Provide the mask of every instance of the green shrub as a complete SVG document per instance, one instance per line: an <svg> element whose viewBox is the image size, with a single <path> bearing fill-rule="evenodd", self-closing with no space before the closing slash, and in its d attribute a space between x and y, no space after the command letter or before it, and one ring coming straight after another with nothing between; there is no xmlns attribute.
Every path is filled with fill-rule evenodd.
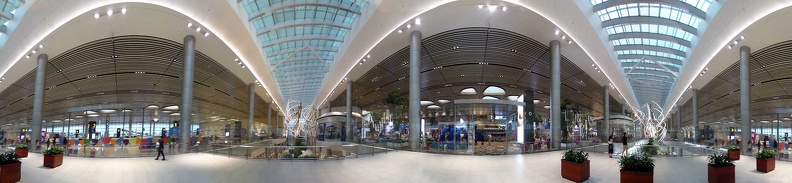
<svg viewBox="0 0 792 183"><path fill-rule="evenodd" d="M580 151L576 151L572 149L571 149L564 152L563 155L562 159L568 161L580 164L580 163L584 163L587 161L588 161L589 154L581 150Z"/></svg>
<svg viewBox="0 0 792 183"><path fill-rule="evenodd" d="M620 166L620 170L639 172L653 172L654 168L654 161L655 160L650 157L646 156L640 156L636 154L631 154L626 156L622 156L619 161Z"/></svg>
<svg viewBox="0 0 792 183"><path fill-rule="evenodd" d="M754 156L758 159L766 159L775 158L775 151L771 150L761 150Z"/></svg>
<svg viewBox="0 0 792 183"><path fill-rule="evenodd" d="M730 145L726 148L729 150L740 150L741 149L740 146L732 145Z"/></svg>
<svg viewBox="0 0 792 183"><path fill-rule="evenodd" d="M292 155L292 157L296 158L301 156L302 154L302 150L298 148L294 148L296 149L293 149L290 151Z"/></svg>
<svg viewBox="0 0 792 183"><path fill-rule="evenodd" d="M714 154L709 156L708 159L709 163L707 164L716 168L731 166L734 166L733 161L729 155L730 154L724 153L722 154Z"/></svg>
<svg viewBox="0 0 792 183"><path fill-rule="evenodd" d="M17 149L28 149L28 145L24 144L18 144L14 147Z"/></svg>
<svg viewBox="0 0 792 183"><path fill-rule="evenodd" d="M57 147L53 147L48 149L43 152L44 155L52 155L63 154L64 150L65 149Z"/></svg>
<svg viewBox="0 0 792 183"><path fill-rule="evenodd" d="M20 157L17 155L12 151L10 151L0 154L0 165L12 164L15 163L20 162L19 159Z"/></svg>

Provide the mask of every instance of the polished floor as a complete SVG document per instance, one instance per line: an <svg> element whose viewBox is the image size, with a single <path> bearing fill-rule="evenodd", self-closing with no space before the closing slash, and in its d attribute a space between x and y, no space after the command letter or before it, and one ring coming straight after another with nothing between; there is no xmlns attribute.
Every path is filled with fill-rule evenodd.
<svg viewBox="0 0 792 183"><path fill-rule="evenodd" d="M400 151L354 159L299 162L249 160L209 154L188 154L169 156L167 161L156 161L152 158L108 158L96 159L76 157L66 157L62 166L54 169L44 168L42 155L31 153L29 157L23 159L22 182L166 182L200 183L205 182L271 182L275 183L292 182L357 182L361 183L448 182L458 183L465 182L522 182L570 182L560 177L560 151L524 155L480 156L446 155ZM706 182L706 156L676 158L668 157L656 158L655 182ZM792 162L777 162L776 170L769 173L762 173L755 171L755 161L753 157L743 156L741 160L736 162L736 174L737 182L787 182L792 179ZM604 153L591 154L591 178L588 182L619 182L617 158L610 158Z"/></svg>

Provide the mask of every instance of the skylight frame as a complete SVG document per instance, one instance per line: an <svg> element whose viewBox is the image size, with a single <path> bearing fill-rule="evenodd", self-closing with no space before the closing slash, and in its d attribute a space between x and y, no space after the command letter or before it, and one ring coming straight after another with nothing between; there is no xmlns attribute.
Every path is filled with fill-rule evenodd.
<svg viewBox="0 0 792 183"><path fill-rule="evenodd" d="M676 27L664 25L654 24L619 24L604 28L605 32L611 35L623 33L651 33L671 36L679 38L688 41L692 41L697 36L693 33L688 32Z"/></svg>
<svg viewBox="0 0 792 183"><path fill-rule="evenodd" d="M671 20L694 27L698 27L704 20L691 14L687 11L683 9L663 4L655 3L630 3L628 4L623 4L607 8L596 12L602 22L603 21L614 20L625 17L654 17L663 18Z"/></svg>

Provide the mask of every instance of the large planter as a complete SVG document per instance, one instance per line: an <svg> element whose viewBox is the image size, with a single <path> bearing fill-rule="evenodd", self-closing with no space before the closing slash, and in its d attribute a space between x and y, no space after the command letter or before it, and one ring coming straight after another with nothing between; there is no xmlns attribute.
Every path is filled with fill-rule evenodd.
<svg viewBox="0 0 792 183"><path fill-rule="evenodd" d="M55 168L63 164L63 154L58 154L56 155L45 155L44 158L43 166L51 168Z"/></svg>
<svg viewBox="0 0 792 183"><path fill-rule="evenodd" d="M638 172L630 171L620 170L620 182L623 183L652 183L653 181L653 172Z"/></svg>
<svg viewBox="0 0 792 183"><path fill-rule="evenodd" d="M15 149L15 154L22 158L27 157L28 155L29 149Z"/></svg>
<svg viewBox="0 0 792 183"><path fill-rule="evenodd" d="M561 173L562 177L575 182L582 182L588 180L590 176L590 161L587 161L583 163L576 163L569 161L563 160L562 158L561 163Z"/></svg>
<svg viewBox="0 0 792 183"><path fill-rule="evenodd" d="M774 170L775 168L775 158L770 158L768 159L756 159L756 169L761 172L765 172L766 173Z"/></svg>
<svg viewBox="0 0 792 183"><path fill-rule="evenodd" d="M736 166L732 165L731 166L723 167L716 168L712 166L708 166L708 182L711 183L734 183L735 181L735 167Z"/></svg>
<svg viewBox="0 0 792 183"><path fill-rule="evenodd" d="M740 150L730 150L732 149L728 150L728 153L732 160L740 160Z"/></svg>
<svg viewBox="0 0 792 183"><path fill-rule="evenodd" d="M10 183L17 182L21 180L21 162L17 162L17 163L8 164L4 165L0 165L0 183Z"/></svg>

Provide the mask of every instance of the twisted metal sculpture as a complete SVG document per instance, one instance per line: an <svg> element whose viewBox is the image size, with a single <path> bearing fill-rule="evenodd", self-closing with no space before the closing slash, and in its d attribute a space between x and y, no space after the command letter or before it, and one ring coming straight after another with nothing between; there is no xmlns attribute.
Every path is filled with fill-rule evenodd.
<svg viewBox="0 0 792 183"><path fill-rule="evenodd" d="M655 139L653 140L663 142L666 138L666 117L660 105L653 101L654 102L644 104L640 109L634 107L633 110L636 114L636 119L639 125L643 127L643 132L645 137ZM645 109L647 112L642 111Z"/></svg>

